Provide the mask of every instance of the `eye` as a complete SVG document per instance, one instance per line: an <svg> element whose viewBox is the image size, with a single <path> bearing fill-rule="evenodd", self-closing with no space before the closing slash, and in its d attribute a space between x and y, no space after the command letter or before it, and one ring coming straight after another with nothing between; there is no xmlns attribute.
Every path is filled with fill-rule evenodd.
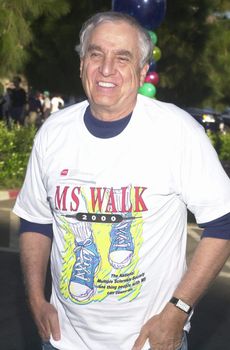
<svg viewBox="0 0 230 350"><path fill-rule="evenodd" d="M129 58L125 56L119 56L118 58L119 62L124 63L129 62Z"/></svg>
<svg viewBox="0 0 230 350"><path fill-rule="evenodd" d="M101 55L101 53L97 52L91 52L90 55L90 57L95 58L102 56Z"/></svg>

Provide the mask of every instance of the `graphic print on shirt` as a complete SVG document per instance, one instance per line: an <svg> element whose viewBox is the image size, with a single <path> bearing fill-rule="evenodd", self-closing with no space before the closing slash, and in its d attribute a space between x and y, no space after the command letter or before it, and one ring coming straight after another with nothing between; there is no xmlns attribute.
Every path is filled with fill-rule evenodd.
<svg viewBox="0 0 230 350"><path fill-rule="evenodd" d="M63 262L60 284L60 291L65 298L79 304L85 304L92 302L101 301L111 294L119 300L126 298L131 301L138 295L145 278L144 274L138 270L137 265L139 258L138 254L143 241L142 232L143 221L142 212L148 210L142 197L146 188L131 185L119 188L112 188L88 186L84 185L77 186L57 186L55 197L55 210L60 210L59 219L64 235L65 245L62 258Z"/></svg>

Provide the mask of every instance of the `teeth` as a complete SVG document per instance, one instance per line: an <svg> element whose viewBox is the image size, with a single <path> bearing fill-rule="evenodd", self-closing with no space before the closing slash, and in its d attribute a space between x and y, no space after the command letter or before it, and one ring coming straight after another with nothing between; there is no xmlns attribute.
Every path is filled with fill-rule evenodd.
<svg viewBox="0 0 230 350"><path fill-rule="evenodd" d="M98 82L98 85L102 87L106 87L110 88L111 87L115 87L115 84L108 82Z"/></svg>

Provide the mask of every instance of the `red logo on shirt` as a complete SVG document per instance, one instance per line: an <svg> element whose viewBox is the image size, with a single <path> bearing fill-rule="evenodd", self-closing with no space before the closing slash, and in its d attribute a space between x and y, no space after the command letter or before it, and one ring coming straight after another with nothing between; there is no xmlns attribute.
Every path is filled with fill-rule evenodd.
<svg viewBox="0 0 230 350"><path fill-rule="evenodd" d="M69 170L67 169L63 169L60 174L62 176L66 176L67 175Z"/></svg>

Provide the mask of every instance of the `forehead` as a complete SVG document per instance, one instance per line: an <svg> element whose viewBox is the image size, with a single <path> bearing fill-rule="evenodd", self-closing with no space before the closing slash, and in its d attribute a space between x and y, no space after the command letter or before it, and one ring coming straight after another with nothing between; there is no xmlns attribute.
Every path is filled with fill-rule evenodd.
<svg viewBox="0 0 230 350"><path fill-rule="evenodd" d="M138 50L138 33L136 28L127 23L122 21L111 22L107 21L109 22L104 22L98 25L93 29L91 34L89 38L88 45L95 44L105 48L124 49L132 51Z"/></svg>

